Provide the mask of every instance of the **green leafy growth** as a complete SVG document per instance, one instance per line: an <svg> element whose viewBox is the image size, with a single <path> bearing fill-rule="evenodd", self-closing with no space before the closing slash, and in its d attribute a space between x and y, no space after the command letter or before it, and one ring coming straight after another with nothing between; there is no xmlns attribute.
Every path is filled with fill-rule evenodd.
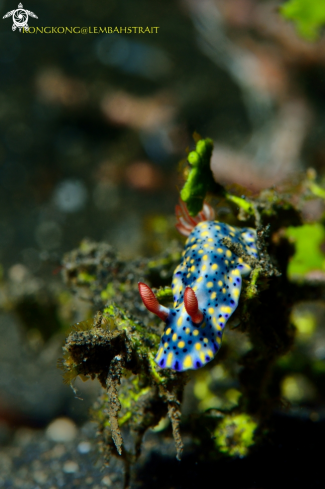
<svg viewBox="0 0 325 489"><path fill-rule="evenodd" d="M325 23L325 2L321 0L290 0L281 7L280 11L284 18L289 20L293 20L300 35L307 40L312 41L316 40L318 38L320 29Z"/></svg>
<svg viewBox="0 0 325 489"><path fill-rule="evenodd" d="M213 141L208 138L206 139L202 139L197 142L195 150L189 153L187 158L191 168L186 182L180 194L182 200L187 203L190 216L195 216L202 210L203 202L208 191L212 191L212 187L216 186L210 166L210 162L213 149Z"/></svg>
<svg viewBox="0 0 325 489"><path fill-rule="evenodd" d="M295 253L290 262L288 268L288 277L292 280L296 280L303 279L309 272L320 271L325 272L325 256L321 249L321 245L325 240L325 229L321 224L317 223L308 224L298 227L288 227L286 233L287 237L295 244Z"/></svg>
<svg viewBox="0 0 325 489"><path fill-rule="evenodd" d="M215 443L219 451L230 456L236 456L243 457L247 455L250 447L254 444L254 433L257 427L257 423L247 414L227 414L222 420L215 431Z"/></svg>

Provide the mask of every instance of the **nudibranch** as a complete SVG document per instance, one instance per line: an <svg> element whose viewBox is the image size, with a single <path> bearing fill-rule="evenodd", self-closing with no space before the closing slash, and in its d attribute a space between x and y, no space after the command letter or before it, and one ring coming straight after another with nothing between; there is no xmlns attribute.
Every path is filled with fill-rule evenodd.
<svg viewBox="0 0 325 489"><path fill-rule="evenodd" d="M195 218L190 217L184 204L175 208L178 219L177 228L183 234L188 236L183 254L182 260L174 272L172 284L174 299L173 308L166 308L160 304L149 286L141 282L139 284L139 291L144 304L148 309L162 319L166 324L155 360L159 367L181 371L200 368L213 359L220 348L224 329L228 320L237 307L242 284L242 278L252 270L249 265L222 244L222 239L227 237L234 243L239 243L248 255L257 258L256 239L256 231L251 228L238 228L214 220L214 213L211 207L205 204L202 212Z"/></svg>

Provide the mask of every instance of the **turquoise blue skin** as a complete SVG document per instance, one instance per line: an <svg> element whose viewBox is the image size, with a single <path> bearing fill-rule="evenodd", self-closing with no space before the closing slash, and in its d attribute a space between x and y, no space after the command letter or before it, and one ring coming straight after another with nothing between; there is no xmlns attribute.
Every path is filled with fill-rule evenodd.
<svg viewBox="0 0 325 489"><path fill-rule="evenodd" d="M257 258L256 239L256 230L249 228L236 228L217 221L203 221L196 226L187 239L182 261L174 272L172 286L174 297L174 306L170 311L166 321L166 325L155 360L160 367L181 371L200 368L213 359L220 347L224 328L228 320L238 305L242 282L241 277L248 274L252 269L221 243L222 239L226 237L231 239L233 243L240 243L247 254L253 257ZM184 293L187 286L193 288L197 297L200 311L205 315L201 324L194 324L184 308Z"/></svg>

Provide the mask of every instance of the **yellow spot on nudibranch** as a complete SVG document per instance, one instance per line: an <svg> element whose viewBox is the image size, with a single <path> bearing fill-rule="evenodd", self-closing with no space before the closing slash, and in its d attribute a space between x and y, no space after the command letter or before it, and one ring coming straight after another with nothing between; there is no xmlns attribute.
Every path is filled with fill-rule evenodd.
<svg viewBox="0 0 325 489"><path fill-rule="evenodd" d="M240 274L239 270L236 269L231 271L232 275L240 275Z"/></svg>
<svg viewBox="0 0 325 489"><path fill-rule="evenodd" d="M212 359L213 355L213 354L211 350L207 350L206 354L207 353Z"/></svg>
<svg viewBox="0 0 325 489"><path fill-rule="evenodd" d="M203 279L202 275L201 278L200 276L197 280L197 282L201 282Z"/></svg>
<svg viewBox="0 0 325 489"><path fill-rule="evenodd" d="M193 249L197 248L197 245L196 244L192 246L191 249Z"/></svg>
<svg viewBox="0 0 325 489"><path fill-rule="evenodd" d="M230 250L228 250L226 251L226 255L229 259L232 255L232 254Z"/></svg>
<svg viewBox="0 0 325 489"><path fill-rule="evenodd" d="M201 236L204 237L205 236L209 236L209 232L207 231L203 231L205 232L201 232Z"/></svg>
<svg viewBox="0 0 325 489"><path fill-rule="evenodd" d="M169 346L168 342L165 342L164 344L164 348L167 348Z"/></svg>
<svg viewBox="0 0 325 489"><path fill-rule="evenodd" d="M190 328L186 328L186 334L189 334L190 332Z"/></svg>
<svg viewBox="0 0 325 489"><path fill-rule="evenodd" d="M233 296L236 298L238 298L239 294L239 290L238 289L234 289L233 292Z"/></svg>
<svg viewBox="0 0 325 489"><path fill-rule="evenodd" d="M211 270L215 270L218 269L218 265L217 264L213 264L211 268L213 269Z"/></svg>
<svg viewBox="0 0 325 489"><path fill-rule="evenodd" d="M177 340L177 335L175 332L172 337L172 340L175 341Z"/></svg>
<svg viewBox="0 0 325 489"><path fill-rule="evenodd" d="M171 352L170 352L167 357L166 366L169 367L171 366L173 357L173 353Z"/></svg>
<svg viewBox="0 0 325 489"><path fill-rule="evenodd" d="M206 363L205 360L205 356L204 352L200 352L200 355L199 355L202 362L202 363Z"/></svg>
<svg viewBox="0 0 325 489"><path fill-rule="evenodd" d="M196 350L200 350L201 349L201 345L199 342L195 344L195 346Z"/></svg>
<svg viewBox="0 0 325 489"><path fill-rule="evenodd" d="M190 270L193 272L195 271L195 266L193 265Z"/></svg>
<svg viewBox="0 0 325 489"><path fill-rule="evenodd" d="M192 359L190 355L187 355L184 360L183 365L183 366L187 368L191 368L192 366Z"/></svg>
<svg viewBox="0 0 325 489"><path fill-rule="evenodd" d="M201 254L205 252L203 250L199 250L198 253Z"/></svg>
<svg viewBox="0 0 325 489"><path fill-rule="evenodd" d="M163 348L160 348L157 355L156 360L156 361L160 361L159 360L161 357L163 353Z"/></svg>
<svg viewBox="0 0 325 489"><path fill-rule="evenodd" d="M208 238L208 242L213 242L213 239L212 238Z"/></svg>
<svg viewBox="0 0 325 489"><path fill-rule="evenodd" d="M225 295L226 292L226 288L223 288L222 291Z"/></svg>
<svg viewBox="0 0 325 489"><path fill-rule="evenodd" d="M231 312L231 308L228 306L221 306L220 310L222 311L220 312L229 313Z"/></svg>
<svg viewBox="0 0 325 489"><path fill-rule="evenodd" d="M218 344L221 344L221 340L222 341L220 337L217 337L216 340Z"/></svg>
<svg viewBox="0 0 325 489"><path fill-rule="evenodd" d="M241 258L238 258L238 262L241 263L243 263L243 258L239 257Z"/></svg>
<svg viewBox="0 0 325 489"><path fill-rule="evenodd" d="M171 328L168 328L165 333L167 335L169 335L171 332Z"/></svg>
<svg viewBox="0 0 325 489"><path fill-rule="evenodd" d="M202 258L204 259L202 260L207 260L208 258L207 254L206 256L205 254Z"/></svg>
<svg viewBox="0 0 325 489"><path fill-rule="evenodd" d="M203 271L205 271L207 267L205 266L207 265L203 265L202 270Z"/></svg>
<svg viewBox="0 0 325 489"><path fill-rule="evenodd" d="M194 337L195 336L199 335L199 330L195 329L193 332Z"/></svg>
<svg viewBox="0 0 325 489"><path fill-rule="evenodd" d="M216 292L213 292L210 297L211 297L211 300L214 300L216 298L217 294Z"/></svg>
<svg viewBox="0 0 325 489"><path fill-rule="evenodd" d="M219 253L223 253L223 249L222 248L218 248L217 250Z"/></svg>
<svg viewBox="0 0 325 489"><path fill-rule="evenodd" d="M216 225L215 228L216 230L220 230L222 228L220 226Z"/></svg>
<svg viewBox="0 0 325 489"><path fill-rule="evenodd" d="M208 309L209 314L214 314L214 308L211 307L209 308Z"/></svg>
<svg viewBox="0 0 325 489"><path fill-rule="evenodd" d="M213 282L209 281L211 282L207 282L206 286L209 288L213 287Z"/></svg>
<svg viewBox="0 0 325 489"><path fill-rule="evenodd" d="M218 283L218 284L220 287L223 286L223 282L219 280Z"/></svg>
<svg viewBox="0 0 325 489"><path fill-rule="evenodd" d="M185 344L185 342L184 341L180 341L177 346L180 348L184 348Z"/></svg>
<svg viewBox="0 0 325 489"><path fill-rule="evenodd" d="M205 338L203 339L204 343L208 343L209 339L208 341L208 338Z"/></svg>
<svg viewBox="0 0 325 489"><path fill-rule="evenodd" d="M183 321L181 316L180 316L177 321L177 326L181 326Z"/></svg>

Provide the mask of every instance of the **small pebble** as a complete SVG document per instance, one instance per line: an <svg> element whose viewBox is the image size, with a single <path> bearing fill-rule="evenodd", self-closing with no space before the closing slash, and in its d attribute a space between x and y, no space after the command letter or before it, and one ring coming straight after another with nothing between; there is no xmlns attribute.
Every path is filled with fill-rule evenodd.
<svg viewBox="0 0 325 489"><path fill-rule="evenodd" d="M73 461L68 461L64 463L63 467L63 471L66 473L74 473L78 471L79 469L79 467L77 463Z"/></svg>
<svg viewBox="0 0 325 489"><path fill-rule="evenodd" d="M89 453L89 452L91 448L91 444L89 442L85 441L79 443L77 448L79 453L81 454L85 454Z"/></svg>
<svg viewBox="0 0 325 489"><path fill-rule="evenodd" d="M49 425L46 430L46 434L47 438L53 441L58 442L67 442L71 441L76 437L77 433L77 428L73 421L67 418L58 418Z"/></svg>
<svg viewBox="0 0 325 489"><path fill-rule="evenodd" d="M109 487L113 486L112 485L112 482L109 476L107 475L105 476L104 476L101 482L104 486Z"/></svg>

